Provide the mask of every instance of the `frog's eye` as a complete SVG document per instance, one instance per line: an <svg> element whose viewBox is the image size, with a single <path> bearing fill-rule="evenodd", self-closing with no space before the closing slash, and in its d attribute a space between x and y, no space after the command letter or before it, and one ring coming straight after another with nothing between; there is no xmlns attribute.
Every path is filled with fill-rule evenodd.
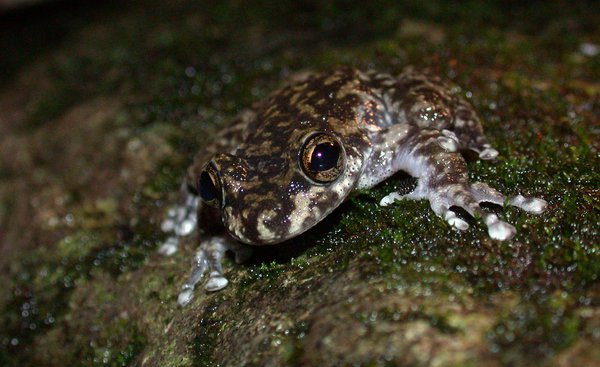
<svg viewBox="0 0 600 367"><path fill-rule="evenodd" d="M218 173L216 169L212 164L208 164L201 174L198 180L198 192L202 200L207 204L214 207L219 207L222 200L222 192L221 185Z"/></svg>
<svg viewBox="0 0 600 367"><path fill-rule="evenodd" d="M300 164L305 174L311 179L318 183L328 183L334 181L342 173L345 161L345 153L343 148L336 138L326 133L319 133L308 137L300 152Z"/></svg>

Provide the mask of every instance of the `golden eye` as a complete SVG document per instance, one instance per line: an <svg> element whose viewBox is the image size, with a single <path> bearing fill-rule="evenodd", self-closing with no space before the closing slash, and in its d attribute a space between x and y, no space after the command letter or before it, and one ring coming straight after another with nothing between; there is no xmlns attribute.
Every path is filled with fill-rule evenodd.
<svg viewBox="0 0 600 367"><path fill-rule="evenodd" d="M335 137L325 133L318 133L309 137L301 149L300 154L300 165L306 175L311 179L318 183L326 183L333 182L343 172L345 161L345 153L341 145Z"/></svg>
<svg viewBox="0 0 600 367"><path fill-rule="evenodd" d="M212 163L209 163L201 173L197 184L198 188L198 192L202 200L207 204L213 207L217 208L221 205L222 201L222 189L218 173L216 169Z"/></svg>

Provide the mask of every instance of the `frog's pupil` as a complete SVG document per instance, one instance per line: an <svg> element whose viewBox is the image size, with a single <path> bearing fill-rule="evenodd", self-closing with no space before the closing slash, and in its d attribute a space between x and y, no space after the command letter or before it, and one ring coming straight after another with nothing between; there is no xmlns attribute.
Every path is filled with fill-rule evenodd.
<svg viewBox="0 0 600 367"><path fill-rule="evenodd" d="M339 155L339 148L337 145L330 142L326 142L317 145L314 149L311 156L310 165L311 170L319 172L325 171L330 169L336 167L338 161Z"/></svg>
<svg viewBox="0 0 600 367"><path fill-rule="evenodd" d="M208 172L202 171L200 179L199 192L202 199L208 202L217 198L219 194L217 189L214 184Z"/></svg>

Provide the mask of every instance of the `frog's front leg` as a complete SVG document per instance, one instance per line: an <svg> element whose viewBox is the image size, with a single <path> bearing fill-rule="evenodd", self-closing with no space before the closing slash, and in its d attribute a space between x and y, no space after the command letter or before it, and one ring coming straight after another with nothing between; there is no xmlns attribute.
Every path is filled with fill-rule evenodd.
<svg viewBox="0 0 600 367"><path fill-rule="evenodd" d="M203 227L202 235L206 238L200 241L199 247L192 261L192 272L183 285L178 297L178 303L183 307L192 300L195 285L203 279L205 274L208 273L208 279L204 289L208 291L216 291L224 288L228 284L228 280L223 276L222 261L227 251L234 251L236 263L244 262L251 254L250 247L236 241L226 234L222 225L211 208L199 204L199 198L191 192L185 183L181 189L179 202L175 207L170 209L161 226L162 230L170 234L159 250L159 253L169 256L177 251L183 237L190 235L195 230L199 221Z"/></svg>
<svg viewBox="0 0 600 367"><path fill-rule="evenodd" d="M178 298L178 302L180 306L185 306L192 300L195 287L208 272L208 279L205 286L205 290L210 292L220 290L227 286L228 281L223 274L222 261L227 251L232 251L235 255L235 259L237 263L243 262L250 256L251 252L249 246L244 245L236 241L224 233L223 235L213 236L206 239L202 240L196 253L192 261L192 268L191 273L181 288Z"/></svg>
<svg viewBox="0 0 600 367"><path fill-rule="evenodd" d="M403 135L398 143L398 147L391 162L393 171L403 170L420 180L414 191L407 195L402 196L396 193L392 193L383 198L379 204L386 206L399 199L428 199L431 207L435 214L445 219L450 225L459 230L466 230L468 226L467 222L457 217L450 207L460 207L467 211L471 216L482 219L487 226L490 237L499 240L506 240L512 238L516 232L513 226L499 219L497 215L485 211L478 205L482 202L489 202L501 205L508 203L533 213L542 213L548 204L544 200L535 198L526 198L519 195L508 200L501 194L484 183L477 183L473 184L469 182L466 163L461 155L456 151L457 144L451 142L455 138L451 135L435 129L407 129L403 127L397 128Z"/></svg>
<svg viewBox="0 0 600 367"><path fill-rule="evenodd" d="M161 229L165 232L169 234L167 240L163 243L159 249L159 253L168 256L174 254L177 250L181 241L181 238L189 235L196 229L197 223L197 214L199 206L199 200L198 196L192 194L185 183L181 185L179 203L174 207L169 209L167 217L161 224Z"/></svg>

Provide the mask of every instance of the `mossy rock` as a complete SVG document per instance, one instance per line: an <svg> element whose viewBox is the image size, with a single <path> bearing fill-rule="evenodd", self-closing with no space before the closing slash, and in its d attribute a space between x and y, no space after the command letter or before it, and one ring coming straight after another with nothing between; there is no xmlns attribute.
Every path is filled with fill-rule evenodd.
<svg viewBox="0 0 600 367"><path fill-rule="evenodd" d="M254 365L468 366L599 365L600 313L599 174L600 9L595 2L514 3L469 1L465 3L376 1L356 5L350 2L260 1L247 4L232 2L203 3L182 0L92 4L74 2L48 3L2 15L6 25L0 44L11 56L0 60L0 281L0 365L48 365L173 366ZM341 64L396 73L407 65L432 69L455 85L482 116L488 136L501 155L494 163L467 160L472 181L484 181L504 192L543 197L550 203L547 213L534 217L513 208L491 208L519 228L515 239L504 244L489 239L483 227L474 221L469 232L457 233L434 215L426 202L404 202L383 209L376 203L388 192L408 186L411 180L399 174L376 188L352 197L317 227L285 245L257 249L251 260L240 266L227 259L228 287L219 293L198 293L188 308L177 308L176 297L194 251L194 238L188 239L176 255L164 258L155 252L164 237L159 227L169 205L175 201L182 176L196 149L236 114L281 85L295 72L332 69ZM32 26L23 31L23 18Z"/></svg>

